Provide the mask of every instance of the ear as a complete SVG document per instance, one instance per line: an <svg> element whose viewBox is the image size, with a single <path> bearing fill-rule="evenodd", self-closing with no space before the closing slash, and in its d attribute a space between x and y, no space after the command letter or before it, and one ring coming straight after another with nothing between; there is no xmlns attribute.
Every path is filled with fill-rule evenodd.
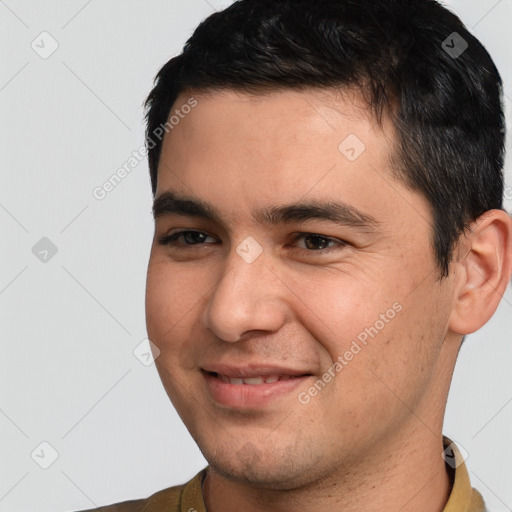
<svg viewBox="0 0 512 512"><path fill-rule="evenodd" d="M489 210L483 214L471 224L468 232L461 236L454 265L455 279L452 311L449 323L449 329L456 333L465 335L474 332L483 326L493 315L509 283L512 272L512 218L503 210Z"/></svg>

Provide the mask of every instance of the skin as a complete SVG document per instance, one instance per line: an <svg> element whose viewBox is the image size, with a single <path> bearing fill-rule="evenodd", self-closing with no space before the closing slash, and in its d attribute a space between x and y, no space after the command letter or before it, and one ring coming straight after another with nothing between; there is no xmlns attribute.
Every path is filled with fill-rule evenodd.
<svg viewBox="0 0 512 512"><path fill-rule="evenodd" d="M256 95L224 90L193 95L199 103L163 140L156 197L167 191L209 202L218 214L220 221L170 214L158 216L148 270L146 306L148 336L160 351L155 364L170 399L210 465L203 491L208 512L317 510L370 511L442 511L449 495L450 478L442 456L442 423L451 377L463 335L475 331L493 315L511 275L511 220L504 212L492 210L472 224L457 246L448 278L440 281L431 243L433 215L425 198L393 177L390 160L395 135L388 121L379 127L357 93L341 94L326 90L282 91ZM243 410L221 406L212 399L200 369L206 364L222 360L240 364L264 360L313 373L299 388L258 408ZM378 229L367 229L319 219L270 226L257 223L251 212L270 206L301 201L342 200L378 221ZM306 392L349 348L358 335L373 324L396 302L403 307L308 404L299 403L298 392ZM355 134L367 148L352 162L337 147L350 134ZM250 235L264 250L254 262L248 264L235 250ZM189 229L206 233L199 243L181 238L172 245L158 244L158 237ZM326 244L299 234L314 233L335 240ZM175 105L185 104L191 93L182 93Z"/></svg>

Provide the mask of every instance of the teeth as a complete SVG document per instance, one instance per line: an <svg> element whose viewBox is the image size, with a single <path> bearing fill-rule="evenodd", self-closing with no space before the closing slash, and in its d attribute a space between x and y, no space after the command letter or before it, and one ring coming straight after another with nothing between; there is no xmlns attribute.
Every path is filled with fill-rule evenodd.
<svg viewBox="0 0 512 512"><path fill-rule="evenodd" d="M240 379L238 380L242 380L244 384L253 385L257 385L262 384L264 383L264 379L261 377L255 377L251 378Z"/></svg>
<svg viewBox="0 0 512 512"><path fill-rule="evenodd" d="M222 381L226 383L230 383L230 379L226 376L219 374L217 374L217 378L218 376Z"/></svg>
<svg viewBox="0 0 512 512"><path fill-rule="evenodd" d="M278 381L285 381L296 377L289 375L272 375L255 377L247 378L231 378L227 376L221 374L217 374L217 377L221 379L224 383L228 383L236 385L260 385L264 383L274 383Z"/></svg>

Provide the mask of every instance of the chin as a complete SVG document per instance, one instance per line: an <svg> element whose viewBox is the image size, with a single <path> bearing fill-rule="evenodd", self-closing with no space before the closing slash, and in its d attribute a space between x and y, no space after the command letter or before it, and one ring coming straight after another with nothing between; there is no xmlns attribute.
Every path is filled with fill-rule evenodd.
<svg viewBox="0 0 512 512"><path fill-rule="evenodd" d="M313 461L307 460L307 456L302 456L297 449L281 447L277 448L267 445L260 447L255 443L248 441L243 444L232 446L227 449L218 448L202 451L209 464L213 470L227 480L241 484L264 489L283 490L293 490L308 484L314 479L319 468L320 461Z"/></svg>

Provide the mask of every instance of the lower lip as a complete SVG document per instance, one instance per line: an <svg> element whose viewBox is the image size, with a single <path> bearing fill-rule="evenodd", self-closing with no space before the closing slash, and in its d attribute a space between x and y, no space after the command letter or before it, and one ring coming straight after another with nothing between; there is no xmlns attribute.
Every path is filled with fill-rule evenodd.
<svg viewBox="0 0 512 512"><path fill-rule="evenodd" d="M295 377L288 380L271 383L265 383L257 385L237 384L226 383L214 375L203 371L203 373L213 399L218 403L224 406L232 408L255 408L267 405L273 400L290 393L312 376L305 376Z"/></svg>

